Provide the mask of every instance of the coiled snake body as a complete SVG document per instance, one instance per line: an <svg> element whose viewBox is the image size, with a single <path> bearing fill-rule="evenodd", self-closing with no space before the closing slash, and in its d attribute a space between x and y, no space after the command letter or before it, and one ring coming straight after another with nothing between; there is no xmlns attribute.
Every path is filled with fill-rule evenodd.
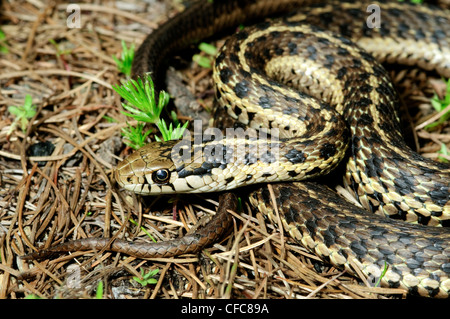
<svg viewBox="0 0 450 319"><path fill-rule="evenodd" d="M411 293L434 297L448 297L450 293L450 234L446 228L419 225L447 226L450 218L450 167L425 159L408 148L401 137L397 112L399 98L384 68L376 61L419 66L427 70L433 70L446 77L450 76L450 42L449 12L430 7L383 1L366 2L329 1L307 5L308 1L216 1L212 3L201 1L150 35L138 51L134 65L135 76L151 70L158 79L161 75L162 59L191 42L211 35L225 28L272 13L289 12L293 6L301 6L301 11L271 22L266 21L244 29L229 39L216 58L213 75L217 101L233 119L258 132L279 132L279 139L266 141L246 136L236 136L219 139L204 138L190 154L190 161L185 161L180 154L189 149L178 142L149 144L127 158L117 166L116 179L125 189L142 194L219 191L254 183L300 181L327 173L336 167L348 151L344 183L367 211L345 201L326 187L312 182L272 184L283 225L292 237L327 261L353 272L356 264L366 275L379 277L386 262L388 269L381 281L382 285L407 288ZM270 217L274 216L268 189L264 187L250 195L250 201ZM116 241L109 249L151 258L155 252L150 246L129 248L131 243ZM198 248L198 238L215 240L228 225L225 212L215 231L210 227L192 242L183 242L184 247ZM380 28L369 28L367 8L369 4L379 6L381 22ZM83 240L76 248L91 248L107 242ZM414 222L408 224L396 219Z"/></svg>

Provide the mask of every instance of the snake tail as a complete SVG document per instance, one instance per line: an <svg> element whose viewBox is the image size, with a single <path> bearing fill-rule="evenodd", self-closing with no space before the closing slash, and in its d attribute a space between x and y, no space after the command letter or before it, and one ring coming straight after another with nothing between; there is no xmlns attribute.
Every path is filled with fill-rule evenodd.
<svg viewBox="0 0 450 319"><path fill-rule="evenodd" d="M123 253L140 258L157 258L172 257L189 253L197 253L206 246L211 245L221 239L231 229L232 215L227 211L236 211L237 207L237 202L236 195L232 193L226 193L219 198L219 207L217 212L206 225L200 228L193 233L180 238L171 240L154 243L144 242L132 242L120 239L102 238L87 238L70 241L45 249L40 250L20 257L25 260L38 260L47 258L51 256L65 252L82 251L92 250L99 251L104 250Z"/></svg>

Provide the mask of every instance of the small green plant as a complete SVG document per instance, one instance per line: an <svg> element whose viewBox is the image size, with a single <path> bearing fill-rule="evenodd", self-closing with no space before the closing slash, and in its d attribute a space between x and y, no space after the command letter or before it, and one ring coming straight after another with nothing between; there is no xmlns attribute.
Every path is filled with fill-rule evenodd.
<svg viewBox="0 0 450 319"><path fill-rule="evenodd" d="M127 104L121 103L125 110L129 111L131 113L121 112L124 114L135 119L135 120L153 124L157 122L163 109L169 103L169 94L162 90L159 94L158 104L156 104L154 84L150 74L147 74L143 82L140 76L137 81L133 79L123 82L121 86L117 85L112 88L123 98L129 102Z"/></svg>
<svg viewBox="0 0 450 319"><path fill-rule="evenodd" d="M6 36L4 32L0 29L0 53L8 53L9 51L6 46L3 45L6 43Z"/></svg>
<svg viewBox="0 0 450 319"><path fill-rule="evenodd" d="M448 156L449 155L449 151L444 143L442 143L441 148L441 149L436 153ZM448 163L450 162L445 158L441 156L438 156L438 158L441 162Z"/></svg>
<svg viewBox="0 0 450 319"><path fill-rule="evenodd" d="M54 39L50 39L49 42L55 47L56 51L56 55L59 57L63 55L70 54L71 52L71 50L61 50L58 44Z"/></svg>
<svg viewBox="0 0 450 319"><path fill-rule="evenodd" d="M122 136L126 137L125 144L134 149L137 149L145 145L146 143L147 136L153 131L150 129L144 132L145 127L145 123L140 122L134 127L131 125L127 123L127 128L123 128L122 131Z"/></svg>
<svg viewBox="0 0 450 319"><path fill-rule="evenodd" d="M205 68L211 68L214 58L218 51L216 47L210 44L203 42L199 44L198 48L203 52L207 54L207 56L203 56L199 54L195 54L193 57L193 61L197 63L201 66Z"/></svg>
<svg viewBox="0 0 450 319"><path fill-rule="evenodd" d="M25 299L42 299L41 297L35 294L30 294L26 296Z"/></svg>
<svg viewBox="0 0 450 319"><path fill-rule="evenodd" d="M450 80L449 78L446 82L446 91L445 95L443 99L440 99L436 92L431 100L431 103L434 109L438 112L440 112L447 108L450 104ZM426 126L425 125L425 129L431 129L442 124L447 121L450 117L450 111L446 111L439 119L439 120Z"/></svg>
<svg viewBox="0 0 450 319"><path fill-rule="evenodd" d="M134 58L135 50L135 45L133 44L130 45L129 49L123 39L121 43L122 45L122 51L120 59L113 55L112 57L116 63L117 66L120 72L124 73L125 75L130 76L131 72L132 64Z"/></svg>
<svg viewBox="0 0 450 319"><path fill-rule="evenodd" d="M156 243L157 242L156 240L144 227L140 226L140 228L152 241ZM129 217L129 221L135 225L137 226L138 224L134 219L130 218Z"/></svg>
<svg viewBox="0 0 450 319"><path fill-rule="evenodd" d="M141 267L141 275L142 279L138 277L134 276L133 275L133 279L145 287L146 286L149 284L155 284L158 282L156 278L153 277L159 273L159 269L152 270L147 273L144 273L144 271Z"/></svg>
<svg viewBox="0 0 450 319"><path fill-rule="evenodd" d="M123 111L122 113L138 121L137 127L133 127L129 124L127 128L122 129L122 135L129 141L125 141L126 144L135 149L142 147L145 143L148 136L152 131L150 130L145 131L145 123L156 124L162 135L164 141L180 138L188 124L188 121L182 126L177 121L175 113L172 113L173 120L176 121L175 128L171 123L168 128L167 125L160 117L162 111L169 102L169 95L164 91L160 91L158 101L156 103L154 84L150 75L148 73L143 80L139 77L137 80L131 79L122 83L122 85L113 86L113 89L123 98L128 102L121 104L127 112ZM156 141L161 141L161 138L155 136Z"/></svg>
<svg viewBox="0 0 450 319"><path fill-rule="evenodd" d="M384 268L381 275L378 279L376 283L375 282L374 287L378 287L380 284L382 279L385 275L388 269L388 266L385 260L384 264Z"/></svg>
<svg viewBox="0 0 450 319"><path fill-rule="evenodd" d="M422 4L423 2L423 0L410 0L411 3L418 4ZM400 2L404 2L404 0L397 0Z"/></svg>
<svg viewBox="0 0 450 319"><path fill-rule="evenodd" d="M54 39L50 39L49 42L54 46L56 51L56 55L60 60L62 64L63 64L65 69L70 69L69 64L66 59L65 56L71 53L71 50L62 50L58 44Z"/></svg>
<svg viewBox="0 0 450 319"><path fill-rule="evenodd" d="M99 299L103 299L104 290L103 287L103 282L101 281L99 281L97 286L96 293L96 297L94 298Z"/></svg>
<svg viewBox="0 0 450 319"><path fill-rule="evenodd" d="M102 118L106 120L108 123L115 123L119 121L109 116L104 115Z"/></svg>
<svg viewBox="0 0 450 319"><path fill-rule="evenodd" d="M162 119L160 119L157 124L156 124L162 135L162 140L157 136L155 136L155 138L158 142L172 140L176 140L181 138L183 134L184 131L189 123L187 121L182 127L180 123L174 128L173 127L173 123L170 123L169 127L168 128L166 122Z"/></svg>
<svg viewBox="0 0 450 319"><path fill-rule="evenodd" d="M27 94L25 98L24 104L21 106L12 106L8 107L8 111L15 116L14 122L12 124L9 131L8 131L7 135L9 135L14 131L15 127L19 124L23 132L25 132L28 125L29 121L36 113L36 106L32 104L32 99L31 95Z"/></svg>

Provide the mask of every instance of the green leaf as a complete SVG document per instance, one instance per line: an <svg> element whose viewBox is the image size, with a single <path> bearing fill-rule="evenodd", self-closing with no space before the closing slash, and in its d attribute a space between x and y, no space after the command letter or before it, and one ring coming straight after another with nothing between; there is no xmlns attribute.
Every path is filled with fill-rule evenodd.
<svg viewBox="0 0 450 319"><path fill-rule="evenodd" d="M43 299L39 296L34 294L30 294L26 296L25 299Z"/></svg>
<svg viewBox="0 0 450 319"><path fill-rule="evenodd" d="M439 112L440 111L442 106L441 102L438 97L437 94L434 94L433 98L430 101L434 109Z"/></svg>
<svg viewBox="0 0 450 319"><path fill-rule="evenodd" d="M384 264L384 268L381 275L378 279L374 286L377 287L380 285L382 279L385 275L388 269L388 266L385 260Z"/></svg>
<svg viewBox="0 0 450 319"><path fill-rule="evenodd" d="M156 240L144 227L140 226L140 228L152 241L156 243L157 242ZM131 218L129 218L130 222L137 226L139 224L136 221Z"/></svg>
<svg viewBox="0 0 450 319"><path fill-rule="evenodd" d="M193 61L197 63L202 67L207 68L211 68L213 61L214 57L217 53L218 49L214 46L210 44L203 42L198 46L201 51L205 52L208 56L204 56L197 54L196 53L193 57Z"/></svg>
<svg viewBox="0 0 450 319"><path fill-rule="evenodd" d="M122 49L121 55L120 59L113 55L112 57L116 63L118 70L128 76L130 76L132 67L132 63L134 59L135 49L135 45L133 44L130 45L130 48L128 48L124 40L121 41Z"/></svg>
<svg viewBox="0 0 450 319"><path fill-rule="evenodd" d="M137 81L133 79L128 80L120 85L113 86L113 89L124 99L128 101L128 104L123 103L123 108L129 112L122 112L122 113L139 121L150 123L155 123L158 121L163 108L169 103L169 96L166 92L162 91L159 94L158 104L156 103L154 85L150 74L147 74L143 82L140 76Z"/></svg>
<svg viewBox="0 0 450 319"><path fill-rule="evenodd" d="M430 99L431 104L436 111L436 112L440 112L446 109L450 104L450 80L449 78L446 82L446 93L443 99L440 99L438 95L435 93L431 100ZM436 122L429 124L424 127L427 131L442 124L447 121L450 117L450 111L448 111L443 114ZM446 81L443 78L444 82Z"/></svg>
<svg viewBox="0 0 450 319"><path fill-rule="evenodd" d="M145 286L149 284L156 284L158 279L152 278L159 273L159 269L156 269L151 271L146 274L145 274L143 269L141 267L141 275L142 279L138 277L134 276L133 275L133 280L137 281L139 283L143 286Z"/></svg>
<svg viewBox="0 0 450 319"><path fill-rule="evenodd" d="M8 136L13 131L19 122L21 128L24 133L28 125L30 119L34 117L36 113L36 106L32 104L32 99L31 95L27 94L25 98L24 102L22 106L12 106L8 107L8 111L15 116L14 121L8 133Z"/></svg>
<svg viewBox="0 0 450 319"><path fill-rule="evenodd" d="M151 129L150 129L145 132L144 131L145 124L143 123L138 123L136 127L131 126L128 122L126 128L122 128L121 132L122 134L127 140L125 140L125 144L131 147L131 148L136 149L140 148L146 144L146 140L148 136L152 131Z"/></svg>
<svg viewBox="0 0 450 319"><path fill-rule="evenodd" d="M445 144L443 143L441 144L441 148L438 152L438 154L440 154L448 156L449 154L449 152ZM445 158L441 156L438 156L438 159L443 162L445 163L449 163L449 161Z"/></svg>
<svg viewBox="0 0 450 319"><path fill-rule="evenodd" d="M58 57L62 55L71 53L71 50L62 50L60 49L58 44L54 39L50 39L49 42L54 46L56 50L56 54Z"/></svg>
<svg viewBox="0 0 450 319"><path fill-rule="evenodd" d="M203 42L199 44L199 49L209 55L214 56L217 54L218 48L213 45Z"/></svg>
<svg viewBox="0 0 450 319"><path fill-rule="evenodd" d="M156 124L162 135L163 141L174 140L181 138L189 122L186 122L182 127L176 116L175 112L170 113L176 128L171 122L168 128L165 121L159 117L164 107L165 108L169 101L169 94L163 91L159 92L159 97L157 103L155 97L155 88L150 74L147 74L143 80L140 76L137 80L131 79L124 81L120 84L112 87L128 103L122 103L123 108L126 109L122 113L138 121L138 125L134 128L129 125L127 128L122 129L122 135L129 141L125 141L126 144L135 149L142 147L145 143L146 138L150 134L150 130L144 133L144 123L149 123ZM156 141L162 141L159 137L155 136Z"/></svg>
<svg viewBox="0 0 450 319"><path fill-rule="evenodd" d="M119 121L109 116L104 115L102 118L103 118L109 123L116 123Z"/></svg>
<svg viewBox="0 0 450 319"><path fill-rule="evenodd" d="M11 106L7 108L9 109L8 110L12 115L17 116L21 115L22 113L22 112L21 108L20 108L16 106Z"/></svg>
<svg viewBox="0 0 450 319"><path fill-rule="evenodd" d="M188 122L186 122L182 127L180 123L179 122L175 129L172 124L171 122L168 128L166 122L162 119L160 119L157 124L156 124L162 135L163 141L176 140L180 139L182 137L185 130L187 128ZM155 138L158 141L162 141L156 135Z"/></svg>
<svg viewBox="0 0 450 319"><path fill-rule="evenodd" d="M9 52L8 48L2 45L3 44L1 43L6 44L6 36L4 32L0 29L0 53L7 53Z"/></svg>
<svg viewBox="0 0 450 319"><path fill-rule="evenodd" d="M101 281L99 281L97 286L96 293L96 299L103 299L103 282Z"/></svg>

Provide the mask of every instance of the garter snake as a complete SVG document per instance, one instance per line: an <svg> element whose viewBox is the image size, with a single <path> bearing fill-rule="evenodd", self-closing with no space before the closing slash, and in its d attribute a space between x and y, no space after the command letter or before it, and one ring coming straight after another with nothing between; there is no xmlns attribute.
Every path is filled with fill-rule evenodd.
<svg viewBox="0 0 450 319"><path fill-rule="evenodd" d="M385 70L378 62L415 65L450 77L450 12L427 6L385 1L362 2L330 1L319 3L308 1L216 1L212 2L200 1L151 34L138 50L132 71L137 76L151 70L159 81L164 58L190 43L237 24L258 19L270 13L284 13L296 6L301 7L300 12L245 28L229 39L216 58L213 75L217 101L237 121L260 132L279 130L279 139L268 142L245 136L217 139L203 138L194 151L177 141L163 144L151 143L128 157L118 165L115 176L118 184L128 190L142 194L219 191L256 183L298 181L327 173L336 167L347 152L348 156L344 183L366 210L349 204L325 187L312 182L274 184L273 189L284 227L292 237L330 263L353 272L352 265L356 264L365 274L379 277L385 262L389 267L381 282L385 286L401 287L421 296L448 297L450 293L450 234L446 228L427 228L421 224L446 227L450 218L450 171L449 166L425 159L408 148L401 137L397 112L399 98ZM250 196L250 201L272 219L273 213L267 188L263 187ZM379 6L381 14L381 27L368 28L368 4ZM189 162L180 154L187 150L191 157ZM118 252L125 249L110 247ZM402 219L416 224L405 224Z"/></svg>

